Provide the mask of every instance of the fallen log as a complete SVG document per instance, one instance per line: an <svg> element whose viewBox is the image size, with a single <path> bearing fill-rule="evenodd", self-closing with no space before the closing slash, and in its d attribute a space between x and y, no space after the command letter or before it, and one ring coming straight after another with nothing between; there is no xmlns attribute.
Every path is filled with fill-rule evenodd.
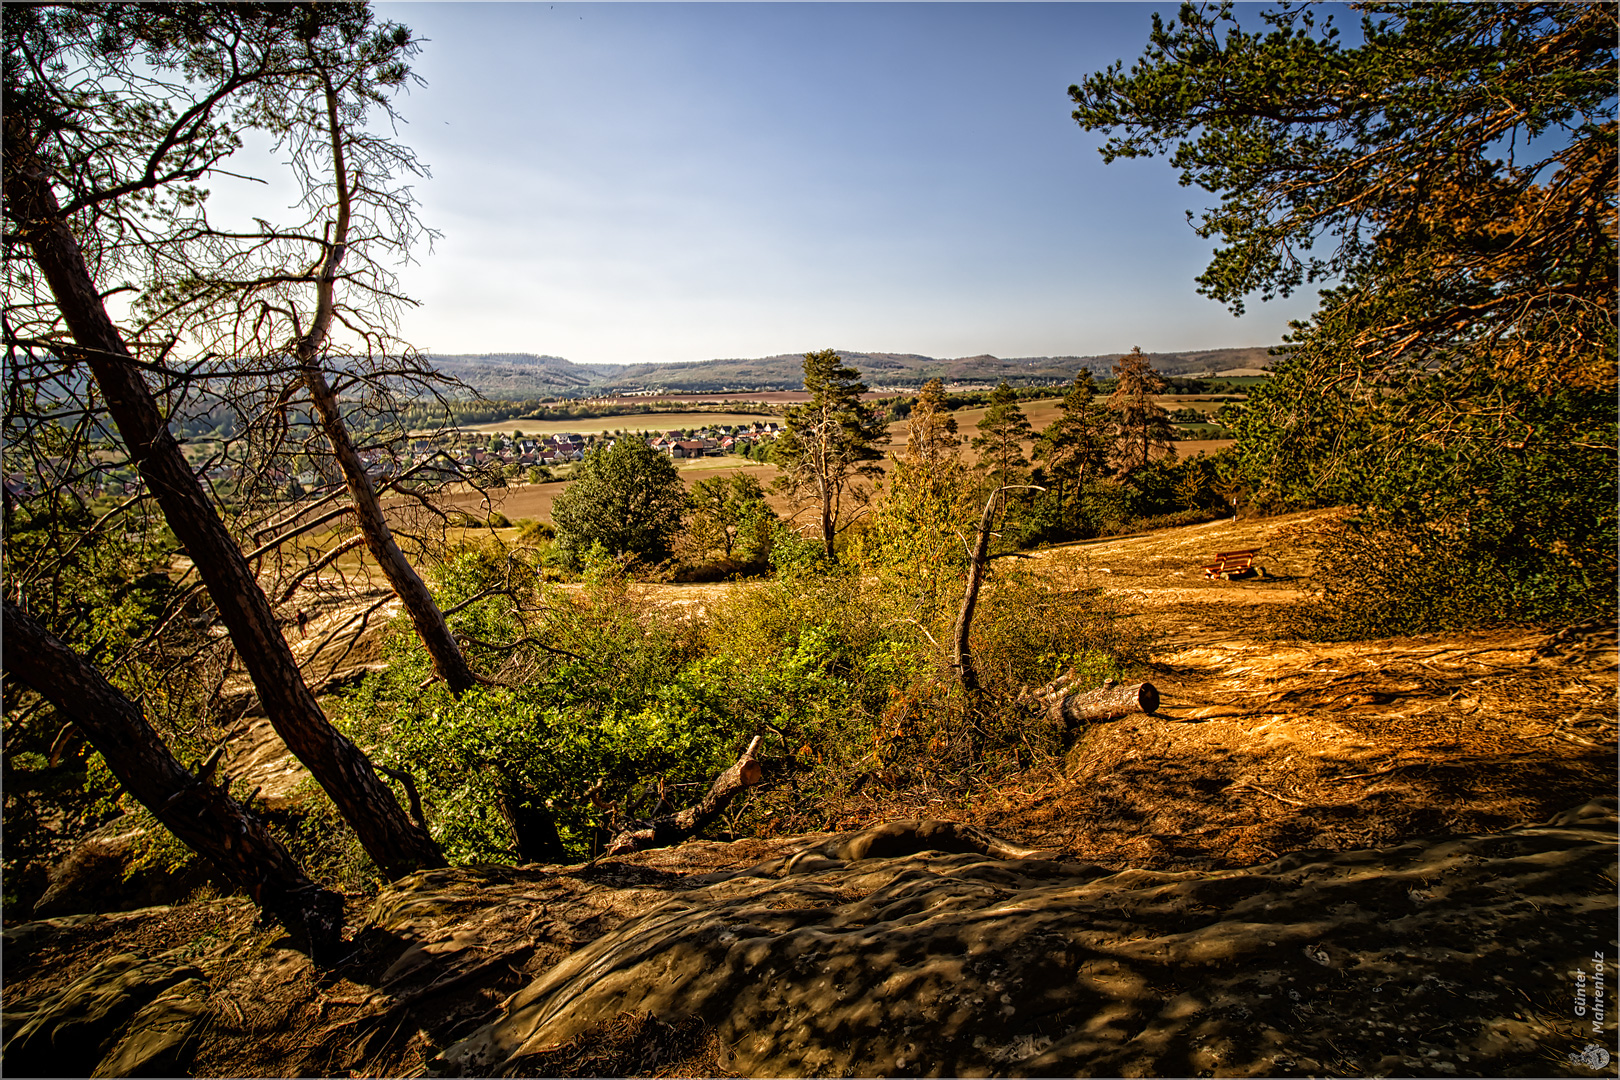
<svg viewBox="0 0 1620 1080"><path fill-rule="evenodd" d="M704 798L693 807L644 822L636 822L613 837L604 852L605 856L624 854L675 844L695 834L721 813L737 794L760 781L764 772L756 754L762 737L755 735L738 761L718 776Z"/></svg>
<svg viewBox="0 0 1620 1080"><path fill-rule="evenodd" d="M1043 688L1027 693L1026 699L1041 703L1048 719L1062 723L1067 730L1083 723L1115 719L1137 712L1150 714L1156 711L1160 703L1159 693L1151 683L1120 685L1110 679L1097 689L1082 693L1068 693L1069 677L1061 677Z"/></svg>

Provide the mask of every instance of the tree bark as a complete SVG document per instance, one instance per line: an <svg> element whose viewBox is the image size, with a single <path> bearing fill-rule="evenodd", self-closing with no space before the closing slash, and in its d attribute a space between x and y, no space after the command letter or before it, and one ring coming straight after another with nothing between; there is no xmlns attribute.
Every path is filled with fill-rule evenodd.
<svg viewBox="0 0 1620 1080"><path fill-rule="evenodd" d="M29 154L29 137L8 124L5 198L18 229L53 291L56 303L105 400L110 415L143 480L204 581L275 730L333 800L379 868L391 878L422 868L445 865L434 840L407 818L390 790L375 773L368 758L329 723L309 690L256 578L185 460L131 354L105 308L79 246L62 215L43 164Z"/></svg>
<svg viewBox="0 0 1620 1080"><path fill-rule="evenodd" d="M986 504L979 526L971 558L964 596L955 627L953 665L958 671L964 690L972 696L981 690L979 677L970 646L970 632L978 598L982 585L997 502L1009 490L1047 490L1039 485L1003 485L994 490Z"/></svg>
<svg viewBox="0 0 1620 1080"><path fill-rule="evenodd" d="M456 696L479 684L432 596L393 538L375 489L344 424L338 401L319 363L334 315L336 276L347 245L351 213L351 197L335 91L328 82L326 96L338 214L317 285L316 310L308 330L296 343L295 350L302 377L350 494L367 548L402 602L438 674Z"/></svg>
<svg viewBox="0 0 1620 1080"><path fill-rule="evenodd" d="M316 360L305 358L300 348L300 359L304 380L345 479L367 550L378 564L408 614L437 672L454 695L459 695L479 682L451 633L445 619L427 587L400 550L387 523L375 489L344 425L336 398Z"/></svg>
<svg viewBox="0 0 1620 1080"><path fill-rule="evenodd" d="M953 665L957 670L964 690L970 695L977 695L981 688L970 645L971 625L983 579L996 504L1005 489L998 487L987 501L978 529L969 567L964 597L954 631L954 652Z"/></svg>
<svg viewBox="0 0 1620 1080"><path fill-rule="evenodd" d="M671 845L697 833L722 812L737 794L760 781L764 770L755 756L762 738L755 736L739 759L716 779L703 800L694 807L644 823L637 827L623 831L613 838L605 851L605 855L617 855Z"/></svg>
<svg viewBox="0 0 1620 1080"><path fill-rule="evenodd" d="M1064 695L1060 693L1047 696L1046 716L1062 723L1067 730L1083 723L1115 719L1138 712L1150 714L1156 711L1160 703L1160 695L1151 683L1116 685L1111 680L1099 688L1090 692Z"/></svg>
<svg viewBox="0 0 1620 1080"><path fill-rule="evenodd" d="M305 937L312 958L322 965L334 961L341 941L343 898L314 884L282 845L223 790L186 771L146 720L138 706L115 688L91 665L6 599L3 606L4 671L39 692L84 733L121 784L182 842L211 862L246 891L259 906Z"/></svg>
<svg viewBox="0 0 1620 1080"><path fill-rule="evenodd" d="M520 863L541 863L556 864L564 861L566 854L554 820L544 805L524 798L525 793L512 783L511 778L496 766L490 764L489 769L497 783L496 808L512 834L515 854Z"/></svg>

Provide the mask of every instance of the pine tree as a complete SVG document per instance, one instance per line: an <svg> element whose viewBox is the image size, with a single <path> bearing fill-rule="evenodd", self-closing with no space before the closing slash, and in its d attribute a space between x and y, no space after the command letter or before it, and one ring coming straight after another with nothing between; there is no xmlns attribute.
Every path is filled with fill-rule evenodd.
<svg viewBox="0 0 1620 1080"><path fill-rule="evenodd" d="M850 523L846 518L847 501L863 505L870 499L870 489L860 480L877 478L881 471L875 463L881 456L876 447L888 441L885 421L861 397L867 390L856 369L845 365L835 350L824 350L804 356L804 386L812 400L786 410L784 432L777 438L771 455L783 470L774 486L798 503L819 507L820 529L827 559L833 558L835 535Z"/></svg>
<svg viewBox="0 0 1620 1080"><path fill-rule="evenodd" d="M1113 369L1118 381L1116 390L1109 400L1109 406L1117 416L1113 457L1121 473L1128 474L1152 461L1154 450L1163 450L1162 457L1174 458L1176 453L1173 441L1174 431L1167 412L1153 400L1153 395L1163 393L1168 387L1167 381L1153 369L1149 360L1137 346L1132 352L1120 358Z"/></svg>
<svg viewBox="0 0 1620 1080"><path fill-rule="evenodd" d="M1095 383L1090 371L1081 371L1064 397L1060 414L1041 434L1034 448L1033 458L1044 462L1044 480L1052 485L1051 499L1061 516L1063 529L1075 526L1075 508L1087 483L1103 475L1106 470L1112 438L1109 409L1095 401Z"/></svg>
<svg viewBox="0 0 1620 1080"><path fill-rule="evenodd" d="M956 420L949 410L941 380L937 378L925 383L912 409L908 421L909 432L904 458L926 471L933 471L939 464L960 459L960 445Z"/></svg>
<svg viewBox="0 0 1620 1080"><path fill-rule="evenodd" d="M1033 431L1011 387L1004 380L992 394L987 411L976 427L982 433L973 439L972 446L980 454L980 461L987 474L998 486L1016 483L1020 480L1018 471L1030 464L1023 454L1022 443L1032 437Z"/></svg>

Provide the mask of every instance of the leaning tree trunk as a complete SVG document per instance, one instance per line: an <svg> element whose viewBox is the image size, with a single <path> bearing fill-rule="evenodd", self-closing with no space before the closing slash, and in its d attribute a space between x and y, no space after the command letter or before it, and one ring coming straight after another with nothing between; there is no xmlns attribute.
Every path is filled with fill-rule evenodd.
<svg viewBox="0 0 1620 1080"><path fill-rule="evenodd" d="M326 255L317 284L316 310L308 331L296 342L295 351L302 378L345 480L367 548L400 599L430 657L435 670L457 696L478 683L432 595L396 543L384 515L377 493L343 422L338 400L326 379L319 361L335 312L335 279L346 247L351 215L351 196L334 91L329 85L326 92L338 210L333 234L326 242Z"/></svg>
<svg viewBox="0 0 1620 1080"><path fill-rule="evenodd" d="M977 695L982 688L970 645L971 626L983 581L997 502L1008 490L1048 490L1038 485L1001 485L994 490L986 504L976 535L975 545L971 555L964 597L954 631L954 650L953 665L957 670L964 690L970 695Z"/></svg>
<svg viewBox="0 0 1620 1080"><path fill-rule="evenodd" d="M443 615L426 586L400 550L387 523L375 489L344 425L336 398L316 360L304 357L304 349L300 346L300 364L305 383L345 479L367 549L382 570L410 618L433 663L434 669L456 696L479 683L451 633Z"/></svg>
<svg viewBox="0 0 1620 1080"><path fill-rule="evenodd" d="M343 898L314 884L284 847L225 791L188 772L150 726L137 705L111 685L95 668L7 600L3 603L4 671L37 691L73 722L102 756L118 781L179 839L241 886L257 904L306 937L312 958L323 965L335 959L343 922Z"/></svg>
<svg viewBox="0 0 1620 1080"><path fill-rule="evenodd" d="M330 724L309 690L253 572L208 499L170 432L125 342L106 311L79 246L62 215L42 162L31 156L5 176L5 196L22 237L52 289L56 303L107 404L108 411L146 485L201 576L275 730L333 800L379 868L393 878L420 868L444 865L443 855L429 835L409 820L364 753ZM27 154L28 139L8 129L8 153Z"/></svg>

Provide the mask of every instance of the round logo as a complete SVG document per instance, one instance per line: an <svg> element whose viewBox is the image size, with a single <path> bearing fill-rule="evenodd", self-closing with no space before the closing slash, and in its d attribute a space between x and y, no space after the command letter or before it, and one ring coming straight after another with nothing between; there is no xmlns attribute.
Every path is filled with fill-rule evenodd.
<svg viewBox="0 0 1620 1080"><path fill-rule="evenodd" d="M1608 1050L1590 1042L1582 1050L1570 1052L1567 1057L1572 1064L1582 1065L1595 1070L1602 1069L1608 1066L1611 1060L1611 1055Z"/></svg>

